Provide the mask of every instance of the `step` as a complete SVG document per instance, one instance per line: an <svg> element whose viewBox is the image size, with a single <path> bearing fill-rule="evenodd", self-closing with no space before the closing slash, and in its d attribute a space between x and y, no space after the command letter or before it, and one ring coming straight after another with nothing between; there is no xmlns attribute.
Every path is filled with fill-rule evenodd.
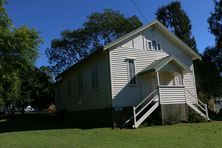
<svg viewBox="0 0 222 148"><path fill-rule="evenodd" d="M187 103L190 107L200 115L205 118L207 118L207 116L196 107L195 108L194 104Z"/></svg>
<svg viewBox="0 0 222 148"><path fill-rule="evenodd" d="M143 116L137 121L133 127L135 128L139 128L138 127L150 114L159 106L159 102L156 102Z"/></svg>

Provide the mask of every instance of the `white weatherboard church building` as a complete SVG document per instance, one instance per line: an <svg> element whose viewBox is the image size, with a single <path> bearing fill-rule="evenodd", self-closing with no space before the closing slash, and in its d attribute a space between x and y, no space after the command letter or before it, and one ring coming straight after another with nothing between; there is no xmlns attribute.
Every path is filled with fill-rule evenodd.
<svg viewBox="0 0 222 148"><path fill-rule="evenodd" d="M162 24L156 20L149 24L141 27L106 45L103 49L96 52L66 70L58 76L56 86L56 105L58 111L66 110L73 113L73 119L80 121L90 121L99 122L104 121L109 123L129 125L136 128L149 116L158 108L161 110L162 124L170 120L184 121L188 121L188 108L192 109L204 118L208 119L208 113L206 104L202 103L197 97L193 60L202 59L199 55L173 34Z"/></svg>

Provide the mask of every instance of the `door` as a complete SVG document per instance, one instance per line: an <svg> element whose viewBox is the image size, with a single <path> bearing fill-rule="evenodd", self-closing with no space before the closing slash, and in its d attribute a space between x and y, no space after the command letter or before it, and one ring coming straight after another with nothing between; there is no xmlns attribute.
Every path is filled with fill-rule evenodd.
<svg viewBox="0 0 222 148"><path fill-rule="evenodd" d="M143 100L149 93L153 91L153 86L154 88L153 84L154 86L155 82L153 82L151 73L146 73L140 76L141 82L141 100Z"/></svg>

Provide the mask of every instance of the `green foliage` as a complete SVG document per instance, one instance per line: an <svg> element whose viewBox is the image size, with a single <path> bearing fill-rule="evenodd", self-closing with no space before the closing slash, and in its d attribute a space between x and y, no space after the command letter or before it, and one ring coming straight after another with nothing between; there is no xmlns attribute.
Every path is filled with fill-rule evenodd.
<svg viewBox="0 0 222 148"><path fill-rule="evenodd" d="M4 8L5 0L0 0L0 99L1 105L7 105L21 98L21 80L19 74L22 71L24 71L34 66L35 61L38 56L38 46L41 41L38 33L34 29L30 29L25 26L18 28L14 28L11 21L8 16Z"/></svg>
<svg viewBox="0 0 222 148"><path fill-rule="evenodd" d="M39 37L36 31L32 29L33 30L28 29L28 28L24 26L19 28L8 30L2 30L2 34L0 36L0 45L1 49L0 54L0 63L2 68L6 68L6 69L14 71L17 70L25 69L31 66L34 66L34 62L35 62L38 56L38 45L40 42Z"/></svg>
<svg viewBox="0 0 222 148"><path fill-rule="evenodd" d="M198 72L198 76L196 80L198 86L197 86L200 97L204 97L210 99L212 95L213 96L215 97L217 96L221 96L222 92L222 79L220 73L220 72L213 62L212 63L212 58L214 58L214 50L216 49L210 48L206 48L204 52L202 57L202 61L196 61L196 68L195 70L197 74Z"/></svg>
<svg viewBox="0 0 222 148"><path fill-rule="evenodd" d="M20 81L16 73L10 72L11 73L4 72L4 73L3 75L0 71L2 78L1 76L0 83L1 90L0 93L1 105L10 105L8 104L12 102L16 100L15 99L19 97L20 89Z"/></svg>
<svg viewBox="0 0 222 148"><path fill-rule="evenodd" d="M6 0L0 0L0 29L3 28L9 28L12 24L10 19L9 19L7 14L3 6L6 4Z"/></svg>
<svg viewBox="0 0 222 148"><path fill-rule="evenodd" d="M215 36L216 44L216 46L222 48L222 0L214 0L215 7L214 8L214 12L211 12L211 15L208 20L209 25L209 29L211 33Z"/></svg>
<svg viewBox="0 0 222 148"><path fill-rule="evenodd" d="M141 26L142 24L139 19L135 16L130 17L126 17L118 11L114 11L109 9L107 9L102 12L93 13L88 17L86 21L81 28L74 30L66 30L61 33L62 38L52 40L51 47L46 50L46 53L49 59L52 71L56 74L62 71L67 68L71 65L77 62L95 51L100 49L106 44L116 39Z"/></svg>
<svg viewBox="0 0 222 148"><path fill-rule="evenodd" d="M214 63L221 73L222 73L222 0L217 0L219 1L214 0L215 5L214 10L214 12L211 12L211 15L208 20L209 25L209 29L211 33L215 36L215 42L216 40L215 47L210 48L211 59L209 60Z"/></svg>
<svg viewBox="0 0 222 148"><path fill-rule="evenodd" d="M211 96L215 97L220 96L222 96L222 76L221 78L222 67L222 21L221 23L222 17L222 2L221 0L219 1L214 1L215 3L215 7L214 12L211 12L211 15L208 20L209 25L209 29L212 34L215 35L215 40L216 42L214 47L207 47L204 52L202 58L202 62L196 62L196 72L198 75L197 79L198 91L200 96L206 98L211 98ZM204 99L207 100L209 99Z"/></svg>
<svg viewBox="0 0 222 148"><path fill-rule="evenodd" d="M34 101L32 101L32 105L35 106L39 107L40 109L44 109L48 107L51 103L55 103L54 100L54 82L51 71L50 71L49 67L43 66L41 68L35 69L37 85L38 86L35 91L36 92L33 97Z"/></svg>
<svg viewBox="0 0 222 148"><path fill-rule="evenodd" d="M222 54L217 51L220 51L213 48L207 48L202 56L203 61L194 61L194 66L196 77L197 86L198 94L200 98L205 98L205 100L202 100L208 102L208 98L210 98L210 96L216 96L220 94L221 94L221 87L222 89L220 73L217 68L222 68L222 62L217 59L222 59ZM197 52L195 40L193 36L191 34L191 28L192 28L190 20L186 13L181 9L181 5L179 1L176 1L169 4L158 9L156 13L157 19L159 20L167 27L173 32L188 45L192 48ZM216 33L221 29L217 28L219 27L218 22L213 19L217 19L220 14L220 18L222 13L219 14L218 5L217 5L215 9L217 9L217 16L215 13L211 13L212 15L209 19L211 31ZM218 4L217 2L214 3ZM214 23L217 22L217 24ZM220 28L222 28L221 25Z"/></svg>
<svg viewBox="0 0 222 148"><path fill-rule="evenodd" d="M49 104L54 102L53 89L53 84L51 81L51 79L44 70L46 70L46 67L41 67L43 68L31 68L25 71L21 71L20 73L21 87L21 91L19 99L17 100L18 104L19 104L22 106L31 104L32 105L37 106L42 109L48 107Z"/></svg>
<svg viewBox="0 0 222 148"><path fill-rule="evenodd" d="M181 5L179 1L174 1L176 2L171 2L171 3L165 6L159 8L156 13L156 18L161 22L176 35L195 51L198 52L197 48L196 47L196 43L194 38L191 33L191 29L192 27L191 22L189 18L185 12L181 7Z"/></svg>

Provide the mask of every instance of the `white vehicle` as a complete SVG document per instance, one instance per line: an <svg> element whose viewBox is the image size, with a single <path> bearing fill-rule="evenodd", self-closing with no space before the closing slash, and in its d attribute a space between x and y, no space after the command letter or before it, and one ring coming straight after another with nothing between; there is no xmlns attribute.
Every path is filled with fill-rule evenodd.
<svg viewBox="0 0 222 148"><path fill-rule="evenodd" d="M25 112L34 112L38 111L38 110L30 106L28 106L25 108Z"/></svg>

